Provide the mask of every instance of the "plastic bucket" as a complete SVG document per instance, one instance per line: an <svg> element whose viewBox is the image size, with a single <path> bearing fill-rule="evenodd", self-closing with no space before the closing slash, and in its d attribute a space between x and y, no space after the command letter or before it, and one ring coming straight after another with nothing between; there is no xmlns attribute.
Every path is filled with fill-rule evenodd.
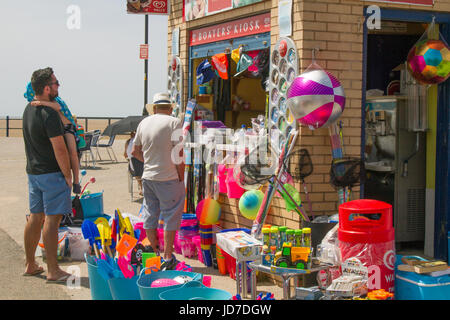
<svg viewBox="0 0 450 320"><path fill-rule="evenodd" d="M140 300L139 290L136 284L138 277L139 276L135 276L131 278L112 278L108 280L108 283L112 294L113 300Z"/></svg>
<svg viewBox="0 0 450 320"><path fill-rule="evenodd" d="M91 292L91 296L93 300L113 300L109 285L100 275L97 270L97 265L93 257L85 253L85 260L87 264L90 288Z"/></svg>
<svg viewBox="0 0 450 320"><path fill-rule="evenodd" d="M192 281L183 285L179 288L167 290L159 294L160 300L230 300L233 296L228 292L223 290L211 288L206 287L201 283L197 281Z"/></svg>
<svg viewBox="0 0 450 320"><path fill-rule="evenodd" d="M195 245L197 250L197 254L198 260L202 263L204 263L201 247L201 240L199 235L193 237L193 242Z"/></svg>
<svg viewBox="0 0 450 320"><path fill-rule="evenodd" d="M228 168L227 171L226 183L227 187L227 192L228 198L233 199L233 198L238 199L244 194L246 190L239 186L235 180L233 174L234 169L232 168Z"/></svg>
<svg viewBox="0 0 450 320"><path fill-rule="evenodd" d="M84 196L80 198L81 205L83 210L83 214L84 218L95 217L102 216L104 212L103 209L103 194L102 192L100 193L95 193Z"/></svg>
<svg viewBox="0 0 450 320"><path fill-rule="evenodd" d="M160 279L173 279L179 276L186 276L196 280L203 281L203 275L198 273L178 271L172 270L153 272L150 274L143 274L147 268L144 268L141 273L137 281L137 285L139 292L141 300L160 300L159 294L167 290L171 290L181 288L183 284L173 286L165 287L158 287L152 288L151 285L153 281Z"/></svg>

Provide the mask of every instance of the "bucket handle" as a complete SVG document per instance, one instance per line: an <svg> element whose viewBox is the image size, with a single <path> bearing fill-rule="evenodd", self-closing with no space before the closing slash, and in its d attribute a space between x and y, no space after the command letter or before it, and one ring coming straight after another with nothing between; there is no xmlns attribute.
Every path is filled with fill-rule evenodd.
<svg viewBox="0 0 450 320"><path fill-rule="evenodd" d="M177 289L188 288L206 288L206 286L204 284L197 280L193 280L188 282L187 282L184 284L179 288Z"/></svg>
<svg viewBox="0 0 450 320"><path fill-rule="evenodd" d="M139 279L141 278L146 270L151 270L152 272L156 272L161 271L157 268L155 267L157 266L153 266L149 267L146 267L141 270L139 275Z"/></svg>

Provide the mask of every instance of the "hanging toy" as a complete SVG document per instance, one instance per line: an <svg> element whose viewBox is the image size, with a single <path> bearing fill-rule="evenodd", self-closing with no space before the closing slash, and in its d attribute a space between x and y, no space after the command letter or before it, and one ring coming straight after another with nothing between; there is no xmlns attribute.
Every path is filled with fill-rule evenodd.
<svg viewBox="0 0 450 320"><path fill-rule="evenodd" d="M407 68L411 75L421 84L438 84L447 80L450 75L450 49L442 40L425 40L414 45L409 52L407 59Z"/></svg>
<svg viewBox="0 0 450 320"><path fill-rule="evenodd" d="M411 75L415 79L420 83L425 85L438 84L447 80L450 75L450 49L444 39L439 39L438 30L435 30L435 19L433 16L433 21L421 37L408 53L407 60L407 68Z"/></svg>
<svg viewBox="0 0 450 320"><path fill-rule="evenodd" d="M308 67L306 71L299 76L295 78L288 90L287 97L287 105L298 122L308 127L312 130L328 126L339 118L345 107L345 96L344 91L338 79L315 63L313 53L313 63Z"/></svg>

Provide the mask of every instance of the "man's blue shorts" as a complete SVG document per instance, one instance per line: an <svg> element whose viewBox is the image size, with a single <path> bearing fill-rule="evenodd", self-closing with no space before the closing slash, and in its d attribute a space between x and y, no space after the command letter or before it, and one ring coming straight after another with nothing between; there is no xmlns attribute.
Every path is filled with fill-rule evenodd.
<svg viewBox="0 0 450 320"><path fill-rule="evenodd" d="M52 173L37 175L28 175L29 195L29 205L31 213L45 213L45 215L58 215L69 214L72 212L71 193L71 187L67 185L65 178L61 172L55 172L57 173Z"/></svg>

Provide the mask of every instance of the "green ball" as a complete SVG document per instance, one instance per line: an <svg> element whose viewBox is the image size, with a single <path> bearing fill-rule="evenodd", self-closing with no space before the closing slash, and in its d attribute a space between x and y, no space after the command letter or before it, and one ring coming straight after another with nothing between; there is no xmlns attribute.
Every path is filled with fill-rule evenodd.
<svg viewBox="0 0 450 320"><path fill-rule="evenodd" d="M259 190L249 190L242 195L239 201L239 209L242 215L246 218L252 220L256 218L264 197L264 193Z"/></svg>

